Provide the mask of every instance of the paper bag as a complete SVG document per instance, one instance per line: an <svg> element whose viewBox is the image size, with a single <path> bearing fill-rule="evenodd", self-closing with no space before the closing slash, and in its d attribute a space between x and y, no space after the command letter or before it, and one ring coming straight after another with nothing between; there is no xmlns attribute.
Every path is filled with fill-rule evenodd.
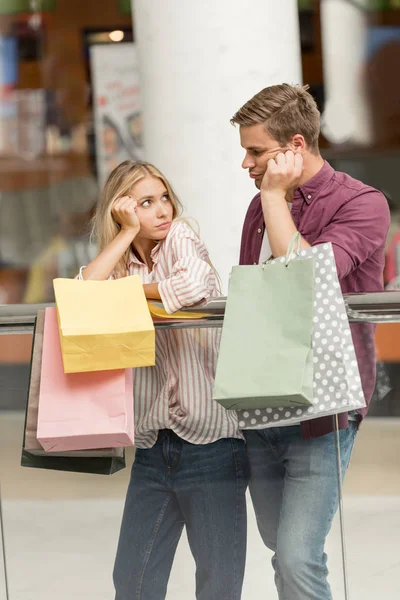
<svg viewBox="0 0 400 600"><path fill-rule="evenodd" d="M44 311L39 311L35 323L35 329L33 339L30 376L21 459L21 466L26 467L95 474L113 474L125 467L125 452L123 448L68 452L47 454L37 440L37 425L42 354L44 321Z"/></svg>
<svg viewBox="0 0 400 600"><path fill-rule="evenodd" d="M59 323L64 372L71 373L111 370L155 365L155 332L140 278L136 275L115 280L97 281L88 281L68 279L54 279L54 287Z"/></svg>
<svg viewBox="0 0 400 600"><path fill-rule="evenodd" d="M291 260L295 237L283 261L254 266L239 266L233 268L228 293L213 398L227 409L258 409L265 408L311 406L313 401L313 361L312 344L313 310L315 279L314 274L315 258L295 261Z"/></svg>
<svg viewBox="0 0 400 600"><path fill-rule="evenodd" d="M65 374L63 370L56 309L47 307L45 315L37 433L37 439L45 450L55 452L70 450L113 448L133 445L134 441L133 428L133 394L132 373L131 369L98 372Z"/></svg>

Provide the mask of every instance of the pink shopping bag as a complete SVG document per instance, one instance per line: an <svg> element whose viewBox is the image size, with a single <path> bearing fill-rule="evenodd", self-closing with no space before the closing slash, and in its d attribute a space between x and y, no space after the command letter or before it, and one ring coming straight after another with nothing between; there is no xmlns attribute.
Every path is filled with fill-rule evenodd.
<svg viewBox="0 0 400 600"><path fill-rule="evenodd" d="M56 308L47 308L45 314L41 375L39 399L37 438L45 451L52 452L133 446L134 441L132 370L128 369L64 374Z"/></svg>

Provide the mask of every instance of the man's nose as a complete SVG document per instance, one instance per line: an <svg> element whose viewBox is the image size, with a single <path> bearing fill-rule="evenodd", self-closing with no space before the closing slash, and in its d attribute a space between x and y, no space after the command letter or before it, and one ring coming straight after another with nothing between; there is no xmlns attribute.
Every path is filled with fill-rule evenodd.
<svg viewBox="0 0 400 600"><path fill-rule="evenodd" d="M254 159L250 156L248 152L247 151L244 159L242 163L242 167L243 169L247 169L254 168L255 164L255 163Z"/></svg>

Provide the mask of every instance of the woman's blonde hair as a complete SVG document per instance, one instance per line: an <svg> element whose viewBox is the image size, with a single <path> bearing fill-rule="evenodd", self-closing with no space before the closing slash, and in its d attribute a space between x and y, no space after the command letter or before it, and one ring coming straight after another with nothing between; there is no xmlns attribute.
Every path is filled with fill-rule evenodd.
<svg viewBox="0 0 400 600"><path fill-rule="evenodd" d="M112 205L116 199L129 194L136 183L142 179L149 176L160 179L167 190L173 209L173 220L181 215L182 211L182 206L173 189L163 174L153 165L147 162L143 161L126 160L116 167L109 176L106 182L92 222L92 239L96 240L100 252L110 244L117 235L121 229L120 225L114 220L112 213ZM129 247L115 268L116 275L120 277L125 276L129 261L130 249Z"/></svg>

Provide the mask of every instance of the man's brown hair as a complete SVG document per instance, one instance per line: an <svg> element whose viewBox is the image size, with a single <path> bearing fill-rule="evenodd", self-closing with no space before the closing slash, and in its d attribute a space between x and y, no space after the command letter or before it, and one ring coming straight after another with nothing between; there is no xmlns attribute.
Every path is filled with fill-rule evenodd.
<svg viewBox="0 0 400 600"><path fill-rule="evenodd" d="M238 110L231 120L231 124L237 124L241 126L249 126L262 123L269 134L284 147L296 134L302 134L311 152L319 154L318 142L320 131L320 114L314 99L308 91L309 86L291 85L285 83L268 87L258 93Z"/></svg>

